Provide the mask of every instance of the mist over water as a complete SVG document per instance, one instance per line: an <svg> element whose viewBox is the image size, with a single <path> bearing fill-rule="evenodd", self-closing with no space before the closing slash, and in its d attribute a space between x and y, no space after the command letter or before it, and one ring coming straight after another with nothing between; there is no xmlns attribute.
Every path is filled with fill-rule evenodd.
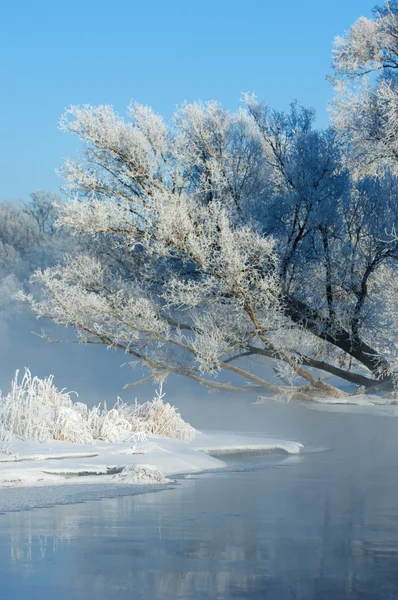
<svg viewBox="0 0 398 600"><path fill-rule="evenodd" d="M275 456L234 461L225 470L177 480L176 485L163 491L2 515L0 519L0 592L2 598L25 600L34 594L44 598L87 598L87 589L98 600L111 598L176 599L204 598L213 599L358 599L395 598L398 593L398 540L396 526L398 515L397 420L380 417L319 413L288 405L252 406L244 400L205 396L200 402L182 401L184 415L200 426L212 421L214 428L227 430L239 426L241 431L274 434L303 441L308 452L294 457ZM330 450L320 452L320 442Z"/></svg>
<svg viewBox="0 0 398 600"><path fill-rule="evenodd" d="M0 389L4 392L8 391L16 369L23 371L25 367L29 368L34 376L46 377L52 373L55 377L55 385L60 389L64 388L75 391L79 394L79 399L90 406L106 400L110 406L116 401L117 396L121 396L125 401L133 401L139 395L144 395L146 400L150 398L155 386L151 384L130 390L124 390L123 386L143 377L141 367L134 369L129 365L130 358L114 350L109 350L105 347L72 343L50 343L39 337L42 329L56 339L73 339L73 332L36 319L25 309L19 315L1 323L2 337L0 343Z"/></svg>

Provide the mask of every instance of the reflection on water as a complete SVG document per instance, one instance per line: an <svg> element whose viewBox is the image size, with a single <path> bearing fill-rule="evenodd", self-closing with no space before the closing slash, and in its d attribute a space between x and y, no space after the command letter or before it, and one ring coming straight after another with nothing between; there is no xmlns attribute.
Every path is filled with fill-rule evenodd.
<svg viewBox="0 0 398 600"><path fill-rule="evenodd" d="M37 596L43 599L168 599L303 599L398 599L398 486L397 459L398 442L391 425L379 420L368 421L364 417L356 434L354 429L332 452L307 454L298 460L266 461L262 469L258 458L252 466L246 461L247 470L209 474L182 481L173 489L139 496L114 498L95 502L7 514L0 517L0 598L26 600ZM325 428L322 438L329 442L344 425L336 417ZM378 441L369 449L369 439ZM366 431L368 424L372 429L371 437Z"/></svg>

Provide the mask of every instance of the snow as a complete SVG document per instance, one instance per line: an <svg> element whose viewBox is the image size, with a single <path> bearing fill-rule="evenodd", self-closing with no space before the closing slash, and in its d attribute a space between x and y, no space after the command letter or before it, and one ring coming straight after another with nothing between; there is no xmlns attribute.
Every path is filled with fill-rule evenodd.
<svg viewBox="0 0 398 600"><path fill-rule="evenodd" d="M55 440L44 443L24 441L18 438L14 438L0 449L0 487L22 487L46 485L99 483L103 484L118 483L165 483L170 476L223 468L226 464L218 457L230 454L245 454L249 452L279 452L289 454L299 454L303 447L301 443L290 441L217 433L208 434L198 433L195 440L185 441L156 436L151 436L132 445L128 442L99 442L87 445Z"/></svg>
<svg viewBox="0 0 398 600"><path fill-rule="evenodd" d="M363 395L356 395L342 396L337 398L329 397L315 397L310 401L290 401L290 402L308 409L316 411L340 413L361 414L366 414L376 416L398 417L398 403L394 400L386 399L381 396L361 394ZM257 405L267 404L270 401L276 401L275 397L265 397L255 403Z"/></svg>
<svg viewBox="0 0 398 600"><path fill-rule="evenodd" d="M223 433L206 434L200 434L196 440L195 445L198 449L210 455L218 457L221 456L245 454L256 452L260 453L264 452L282 452L288 454L298 454L303 449L303 445L297 442L270 438L263 439Z"/></svg>
<svg viewBox="0 0 398 600"><path fill-rule="evenodd" d="M333 402L322 401L325 399L317 399L313 402L303 403L307 409L316 411L340 413L365 414L375 416L398 417L398 406L382 400L378 399L380 401L373 401L363 398L356 402L352 401L352 398L344 399L337 399Z"/></svg>
<svg viewBox="0 0 398 600"><path fill-rule="evenodd" d="M155 466L142 464L140 465L125 467L123 471L113 476L113 478L116 482L120 482L132 484L138 484L142 483L147 484L149 483L162 484L171 482L165 476L163 471Z"/></svg>

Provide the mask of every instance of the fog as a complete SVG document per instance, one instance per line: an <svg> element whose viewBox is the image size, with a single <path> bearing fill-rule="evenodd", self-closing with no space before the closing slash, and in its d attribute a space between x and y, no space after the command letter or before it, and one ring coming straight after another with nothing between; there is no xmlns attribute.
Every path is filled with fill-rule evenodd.
<svg viewBox="0 0 398 600"><path fill-rule="evenodd" d="M22 373L28 367L32 374L43 378L53 373L56 388L77 392L79 400L91 406L105 401L111 407L119 396L126 402L143 402L152 398L159 384L152 382L147 382L124 390L124 386L139 380L145 375L140 365L131 366L131 358L120 351L100 346L71 343L51 343L40 337L42 328L55 339L73 339L73 332L36 319L27 309L21 308L16 315L12 315L1 322L0 363L0 389L6 394L17 369ZM177 406L184 417L199 429L220 429L234 431L252 431L256 426L256 419L248 418L243 428L241 407L250 406L256 399L256 395L214 392L182 377L171 376L164 382L165 401ZM226 407L225 414L218 401L214 403L215 399L222 400ZM239 407L238 411L234 413L234 407Z"/></svg>
<svg viewBox="0 0 398 600"><path fill-rule="evenodd" d="M67 332L63 329L37 320L25 310L17 317L13 317L3 324L2 329L3 334L0 349L1 368L0 373L0 387L4 392L8 389L16 369L23 371L25 367L30 369L32 374L42 377L54 374L56 387L78 392L81 400L91 405L105 400L111 404L119 396L133 400L137 395L137 390L123 390L123 386L140 378L140 369L133 370L129 363L129 358L118 352L101 347L70 343L51 343L39 337L44 326L46 331L58 339L65 339L65 333L73 340L73 331ZM144 386L146 397L153 389L153 385Z"/></svg>

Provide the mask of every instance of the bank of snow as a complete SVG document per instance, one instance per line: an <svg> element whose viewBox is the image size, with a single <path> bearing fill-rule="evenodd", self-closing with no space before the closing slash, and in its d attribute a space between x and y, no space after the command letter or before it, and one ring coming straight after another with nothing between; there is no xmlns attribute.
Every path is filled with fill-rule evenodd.
<svg viewBox="0 0 398 600"><path fill-rule="evenodd" d="M288 454L299 454L303 446L296 442L264 438L256 438L222 434L198 434L194 440L188 441L178 440L157 436L149 436L144 440L132 444L128 442L113 443L109 442L98 442L89 445L77 444L61 441L51 441L44 443L23 441L16 438L0 447L0 486L24 486L75 483L101 483L105 484L120 483L167 483L171 476L223 468L226 464L218 457L230 454L236 455L240 454L278 452Z"/></svg>
<svg viewBox="0 0 398 600"><path fill-rule="evenodd" d="M330 398L326 399L320 398L315 398L313 402L305 402L306 409L327 412L358 414L364 414L376 416L398 417L398 406L395 401L387 400L377 396L350 396L336 399Z"/></svg>
<svg viewBox="0 0 398 600"><path fill-rule="evenodd" d="M329 397L315 397L310 401L292 400L276 397L260 397L255 404L260 405L266 404L277 401L287 402L301 406L310 410L325 412L360 414L379 416L398 417L398 404L396 400L387 399L381 396L360 394L356 395L341 396L337 398Z"/></svg>

